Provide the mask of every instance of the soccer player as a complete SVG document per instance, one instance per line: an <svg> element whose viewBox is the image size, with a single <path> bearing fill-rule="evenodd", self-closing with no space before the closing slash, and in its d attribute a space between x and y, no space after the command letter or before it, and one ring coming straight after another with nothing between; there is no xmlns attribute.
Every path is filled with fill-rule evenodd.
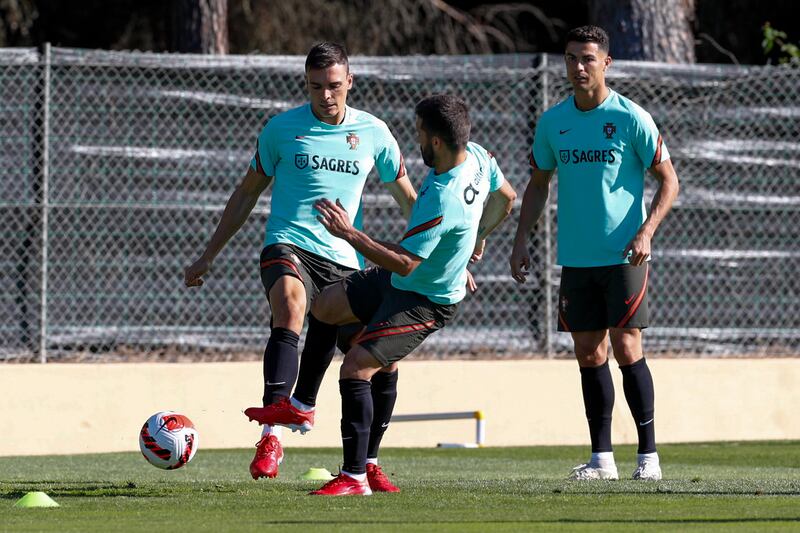
<svg viewBox="0 0 800 533"><path fill-rule="evenodd" d="M328 234L316 218L315 203L320 198L337 197L354 218L360 213L362 190L373 166L407 218L417 194L407 177L399 146L385 123L367 113L347 106L346 100L353 81L345 48L339 44L324 42L312 47L305 62L306 86L310 103L275 116L267 123L258 137L255 154L243 180L229 199L217 228L200 258L185 270L185 285L200 286L214 259L245 221L265 189L273 183L271 210L266 227L266 235L260 259L261 278L271 310L271 331L264 357L264 384L263 404L268 405L289 397L298 375L298 341L311 301L325 287L340 280L360 267L360 260L351 245ZM310 386L294 393L308 405L314 406L318 386L335 352L337 327L310 317L299 373ZM266 425L249 469L253 478L275 477L283 457L279 429Z"/></svg>
<svg viewBox="0 0 800 533"><path fill-rule="evenodd" d="M609 338L623 377L624 393L638 428L638 463L632 478L657 481L662 476L655 442L653 381L642 350L642 329L648 326L647 290L648 266L653 235L669 211L678 191L678 180L665 145L651 116L635 103L606 87L605 73L612 63L607 32L595 26L583 26L568 32L565 56L567 76L575 94L546 111L538 122L531 156L532 174L524 195L510 265L514 280L524 283L530 263L527 247L530 231L545 209L552 173L558 169L558 264L563 265L558 308L558 330L571 333L580 370L585 410L590 432L592 450L590 461L575 468L570 476L575 479L618 479L611 443L611 418L615 395L606 352ZM648 216L643 200L645 169L659 182Z"/></svg>
<svg viewBox="0 0 800 533"><path fill-rule="evenodd" d="M416 107L416 129L423 160L432 169L424 179L405 234L399 244L375 241L352 226L347 210L339 200L322 199L317 202L320 221L331 234L345 241L378 266L352 274L342 282L326 288L312 306L312 315L321 322L333 325L359 321L367 326L346 355L340 373L340 390L342 398L342 436L344 460L340 475L312 494L333 496L346 495L369 495L372 491L367 480L368 460L376 458L379 441L375 443L374 420L390 421L392 405L376 402L370 381L379 370L389 367L413 351L427 336L446 325L455 315L457 305L466 294L467 266L470 259L482 255L486 237L510 213L516 194L504 178L493 156L477 144L469 142L470 123L466 103L452 95L436 95L423 99Z"/></svg>

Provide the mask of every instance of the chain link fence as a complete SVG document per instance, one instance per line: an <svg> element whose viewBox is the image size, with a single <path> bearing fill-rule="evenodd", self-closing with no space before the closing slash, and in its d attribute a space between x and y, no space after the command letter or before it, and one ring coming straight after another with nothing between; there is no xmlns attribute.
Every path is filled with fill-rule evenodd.
<svg viewBox="0 0 800 533"><path fill-rule="evenodd" d="M228 198L248 166L259 130L270 117L305 102L302 57L265 56L213 57L91 51L46 47L42 53L35 50L0 50L0 210L4 221L0 250L0 361L115 360L121 358L224 359L260 357L268 335L269 314L258 274L258 258L270 202L266 193L246 224L219 257L203 289L186 289L181 270L201 253ZM650 111L661 129L682 183L681 195L655 240L650 289L652 324L645 335L647 354L692 355L800 354L800 280L797 274L800 237L800 69L788 67L675 66L617 61L609 72L609 84ZM395 133L416 186L426 172L414 140L414 103L434 91L458 93L471 104L473 139L492 151L521 197L529 175L528 153L538 115L569 93L560 57L540 55L352 58L356 82L348 103L383 118ZM524 287L512 282L507 264L517 213L491 237L486 259L474 269L480 292L464 300L455 322L429 339L420 350L428 357L479 356L501 357L570 356L570 337L555 331L554 314L560 271L554 264L556 223L553 196L548 213L531 237L533 277ZM365 230L380 239L397 240L405 227L401 214L377 178L369 178L364 198Z"/></svg>

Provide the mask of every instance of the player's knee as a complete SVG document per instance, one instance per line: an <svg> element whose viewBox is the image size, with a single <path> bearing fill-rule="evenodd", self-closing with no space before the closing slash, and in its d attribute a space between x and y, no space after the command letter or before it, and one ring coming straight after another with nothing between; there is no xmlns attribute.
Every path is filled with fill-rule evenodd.
<svg viewBox="0 0 800 533"><path fill-rule="evenodd" d="M295 319L304 317L305 313L305 302L296 300L286 300L272 305L273 314L290 319Z"/></svg>
<svg viewBox="0 0 800 533"><path fill-rule="evenodd" d="M578 361L580 367L597 367L602 365L606 362L607 358L607 354L601 354L596 352L585 354L579 354L576 350L576 357Z"/></svg>
<svg viewBox="0 0 800 533"><path fill-rule="evenodd" d="M573 335L574 347L574 352L581 366L598 366L604 363L607 356L606 339L605 334L598 333L596 334L587 333L585 334L577 334Z"/></svg>
<svg viewBox="0 0 800 533"><path fill-rule="evenodd" d="M630 365L643 358L643 354L641 348L637 349L628 346L619 350L615 349L614 352L614 356L617 362L621 366L625 366Z"/></svg>
<svg viewBox="0 0 800 533"><path fill-rule="evenodd" d="M372 376L376 372L383 366L376 360L364 349L357 345L348 350L340 370L340 379L355 379L370 380Z"/></svg>
<svg viewBox="0 0 800 533"><path fill-rule="evenodd" d="M289 329L296 329L298 324L301 329L305 318L305 313L306 303L304 298L293 298L289 297L281 299L277 298L271 299L271 307L273 327L281 327Z"/></svg>
<svg viewBox="0 0 800 533"><path fill-rule="evenodd" d="M637 329L612 329L610 333L611 342L615 358L620 365L627 365L632 364L642 358L643 353L641 341L641 332Z"/></svg>

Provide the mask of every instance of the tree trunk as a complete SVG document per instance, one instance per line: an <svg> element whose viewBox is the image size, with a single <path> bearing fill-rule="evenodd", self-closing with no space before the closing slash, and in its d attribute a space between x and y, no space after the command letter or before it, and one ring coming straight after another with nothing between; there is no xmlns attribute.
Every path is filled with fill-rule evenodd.
<svg viewBox="0 0 800 533"><path fill-rule="evenodd" d="M692 26L694 18L694 0L593 0L590 4L590 17L593 23L605 29L610 36L610 56L619 59L644 60L674 63L695 63L695 47Z"/></svg>
<svg viewBox="0 0 800 533"><path fill-rule="evenodd" d="M172 33L172 51L187 53L218 54L226 54L228 50L227 0L173 0Z"/></svg>

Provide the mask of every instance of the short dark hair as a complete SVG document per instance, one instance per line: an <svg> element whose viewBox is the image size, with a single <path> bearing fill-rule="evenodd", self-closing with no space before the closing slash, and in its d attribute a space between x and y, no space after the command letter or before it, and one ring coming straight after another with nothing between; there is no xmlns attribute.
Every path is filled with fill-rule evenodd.
<svg viewBox="0 0 800 533"><path fill-rule="evenodd" d="M415 112L421 118L422 127L428 134L437 136L451 149L464 148L469 140L471 126L467 104L461 99L455 96L447 94L438 94L424 98L416 105Z"/></svg>
<svg viewBox="0 0 800 533"><path fill-rule="evenodd" d="M571 42L596 43L600 49L607 53L609 52L610 44L609 36L605 30L597 26L591 25L586 25L580 27L574 28L567 33L566 38L567 43Z"/></svg>
<svg viewBox="0 0 800 533"><path fill-rule="evenodd" d="M320 42L313 45L307 56L305 64L305 70L314 69L325 69L338 64L345 65L349 72L349 62L346 49L343 45L332 42Z"/></svg>

